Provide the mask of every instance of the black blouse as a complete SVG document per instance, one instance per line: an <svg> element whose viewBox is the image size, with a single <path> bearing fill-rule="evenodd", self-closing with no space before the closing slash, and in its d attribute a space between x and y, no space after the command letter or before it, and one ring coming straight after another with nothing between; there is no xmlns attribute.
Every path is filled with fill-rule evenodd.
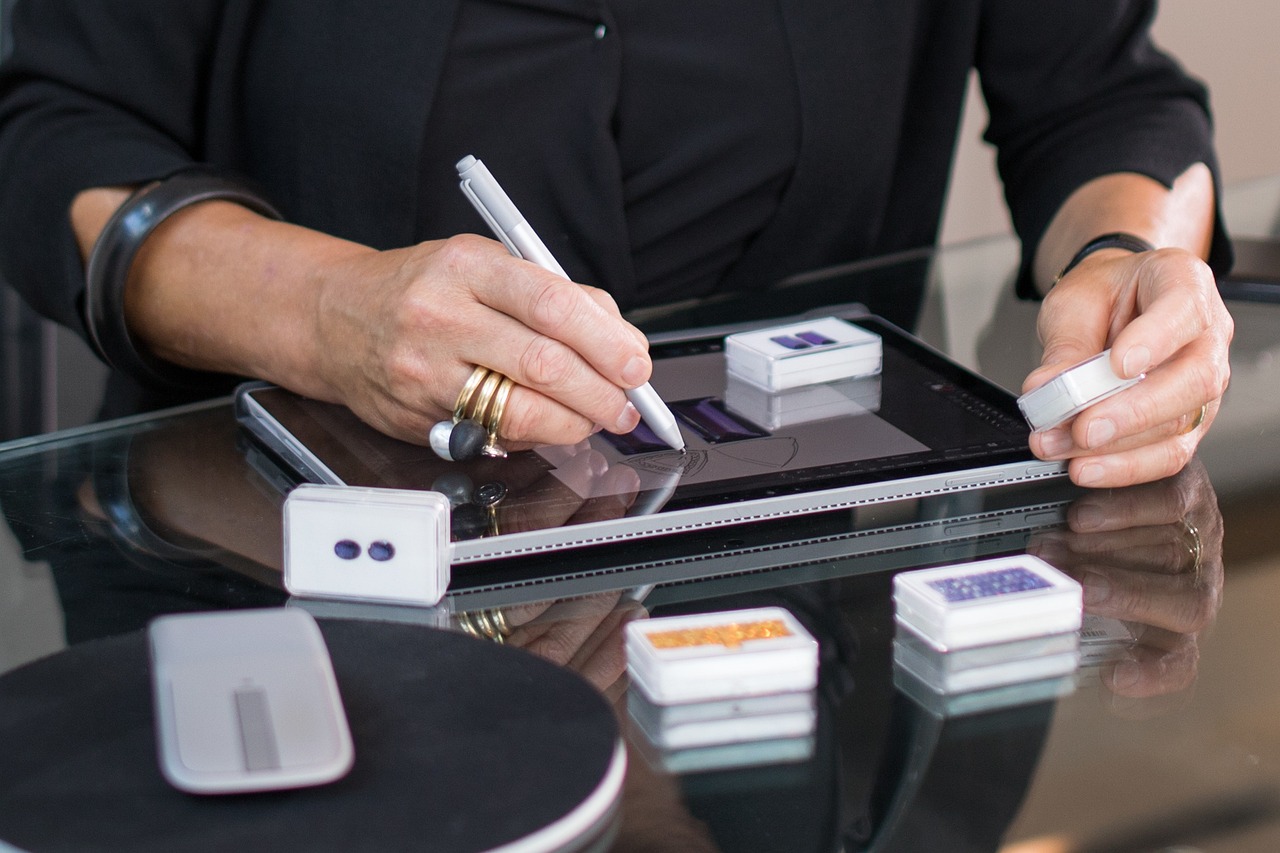
<svg viewBox="0 0 1280 853"><path fill-rule="evenodd" d="M83 188L138 182L202 161L244 173L294 222L383 249L482 226L457 189L452 163L467 152L486 160L574 279L608 288L624 307L715 289L748 288L814 267L930 244L936 238L968 75L977 69L992 117L985 137L995 145L1014 224L1029 258L1050 218L1072 190L1093 177L1122 170L1145 174L1167 184L1195 161L1215 166L1205 89L1150 43L1148 0L717 0L681 4L675 0L435 0L46 0L15 4L13 54L0 76L0 272L43 313L79 331L83 276L67 222L68 203Z"/></svg>

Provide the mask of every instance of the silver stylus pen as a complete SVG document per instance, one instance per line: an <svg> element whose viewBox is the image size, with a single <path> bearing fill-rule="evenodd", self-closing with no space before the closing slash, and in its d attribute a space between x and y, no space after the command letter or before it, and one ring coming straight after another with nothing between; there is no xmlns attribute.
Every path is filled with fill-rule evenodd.
<svg viewBox="0 0 1280 853"><path fill-rule="evenodd" d="M514 256L524 259L567 279L568 276L483 163L473 156L467 155L456 164L462 191L494 233ZM686 445L674 415L648 382L625 393L650 429L663 441L673 448L683 451Z"/></svg>

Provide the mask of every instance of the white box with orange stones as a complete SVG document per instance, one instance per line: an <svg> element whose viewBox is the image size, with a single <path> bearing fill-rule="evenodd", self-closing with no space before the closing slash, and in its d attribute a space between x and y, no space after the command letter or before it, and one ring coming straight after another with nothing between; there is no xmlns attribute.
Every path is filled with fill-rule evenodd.
<svg viewBox="0 0 1280 853"><path fill-rule="evenodd" d="M817 685L818 643L789 611L778 606L734 611L655 618L630 622L626 627L627 669L634 683L655 704L676 704L810 690Z"/></svg>

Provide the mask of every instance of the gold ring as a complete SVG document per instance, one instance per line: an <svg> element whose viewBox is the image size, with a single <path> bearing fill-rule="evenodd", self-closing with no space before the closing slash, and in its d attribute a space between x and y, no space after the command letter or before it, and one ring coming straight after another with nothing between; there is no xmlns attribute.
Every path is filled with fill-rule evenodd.
<svg viewBox="0 0 1280 853"><path fill-rule="evenodd" d="M514 381L503 375L487 411L480 417L480 413L476 414L487 430L491 444L497 441L500 423L512 391L515 385Z"/></svg>
<svg viewBox="0 0 1280 853"><path fill-rule="evenodd" d="M459 625L466 633L501 644L505 642L505 637L510 635L510 631L504 618L500 618L500 610L496 608L492 610L479 610L457 613L456 617Z"/></svg>
<svg viewBox="0 0 1280 853"><path fill-rule="evenodd" d="M487 611L483 610L478 610L471 613L471 617L478 626L482 634L487 638L492 640L501 636L496 626L491 620Z"/></svg>
<svg viewBox="0 0 1280 853"><path fill-rule="evenodd" d="M512 630L501 608L493 608L490 612L491 618L500 635L506 637L511 636Z"/></svg>
<svg viewBox="0 0 1280 853"><path fill-rule="evenodd" d="M467 612L460 612L456 614L456 618L460 627L464 632L473 636L479 637L483 636L481 632L473 622Z"/></svg>
<svg viewBox="0 0 1280 853"><path fill-rule="evenodd" d="M1201 567L1203 552L1203 545L1201 536L1196 526L1186 519L1182 519L1181 523L1191 540L1186 545L1190 557L1192 561L1192 571L1197 574Z"/></svg>
<svg viewBox="0 0 1280 853"><path fill-rule="evenodd" d="M472 397L485 378L489 376L492 371L488 368L477 365L472 372L456 399L454 410L454 420L459 421L467 417L467 411Z"/></svg>
<svg viewBox="0 0 1280 853"><path fill-rule="evenodd" d="M1199 409L1194 419L1179 433L1182 435L1190 434L1199 428L1205 421L1207 414L1207 404L1203 404Z"/></svg>
<svg viewBox="0 0 1280 853"><path fill-rule="evenodd" d="M483 426L485 422L485 414L489 409L499 387L505 377L501 374L494 371L490 371L472 397L470 404L463 416L474 420Z"/></svg>

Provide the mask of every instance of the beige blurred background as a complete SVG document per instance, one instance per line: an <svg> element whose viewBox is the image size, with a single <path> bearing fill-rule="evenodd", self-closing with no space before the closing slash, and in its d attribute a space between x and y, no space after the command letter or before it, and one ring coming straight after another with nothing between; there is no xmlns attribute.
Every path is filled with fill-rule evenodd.
<svg viewBox="0 0 1280 853"><path fill-rule="evenodd" d="M1209 85L1215 116L1215 125L1224 182L1230 186L1280 171L1280 63L1275 42L1280 32L1280 3L1275 0L1164 0L1156 20L1155 33L1158 43L1179 58L1187 69ZM944 244L1011 230L995 173L993 152L980 138L986 121L985 109L972 84L941 236Z"/></svg>

